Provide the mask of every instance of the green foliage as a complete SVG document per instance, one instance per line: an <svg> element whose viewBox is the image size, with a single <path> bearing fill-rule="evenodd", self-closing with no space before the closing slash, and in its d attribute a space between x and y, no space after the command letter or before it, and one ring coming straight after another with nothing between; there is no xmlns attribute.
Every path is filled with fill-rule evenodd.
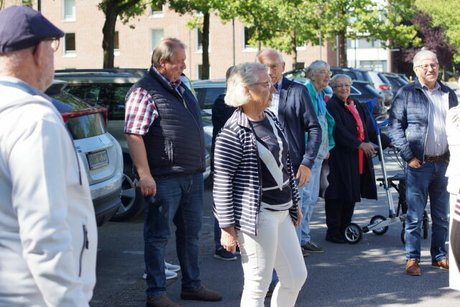
<svg viewBox="0 0 460 307"><path fill-rule="evenodd" d="M435 1L429 0L415 0L415 4L419 9L423 11L431 17L434 26L440 26L445 29L447 38L450 44L451 44L457 48L457 52L455 53L454 60L456 63L460 63L460 0L439 0Z"/></svg>

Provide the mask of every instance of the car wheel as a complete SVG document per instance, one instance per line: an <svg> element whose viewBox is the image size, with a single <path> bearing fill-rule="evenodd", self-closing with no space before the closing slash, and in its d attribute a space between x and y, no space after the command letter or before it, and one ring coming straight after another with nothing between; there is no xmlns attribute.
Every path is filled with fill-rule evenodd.
<svg viewBox="0 0 460 307"><path fill-rule="evenodd" d="M123 177L122 188L120 198L121 196L121 204L119 208L115 214L111 219L111 221L125 221L137 215L141 211L143 202L142 201L136 190L135 184L133 180L128 175L124 174Z"/></svg>

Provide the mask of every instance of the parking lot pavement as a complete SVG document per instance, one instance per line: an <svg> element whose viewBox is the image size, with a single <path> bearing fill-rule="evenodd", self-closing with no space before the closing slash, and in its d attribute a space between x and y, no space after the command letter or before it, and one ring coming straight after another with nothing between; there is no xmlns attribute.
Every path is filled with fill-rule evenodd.
<svg viewBox="0 0 460 307"><path fill-rule="evenodd" d="M449 307L459 306L460 292L448 289L448 272L432 268L429 252L430 238L422 241L422 277L415 277L404 275L404 247L400 240L401 223L390 225L387 233L381 236L370 233L364 234L362 240L356 244L335 244L324 241L325 229L324 201L320 201L313 216L312 231L313 240L324 248L324 253L312 254L305 259L309 275L297 301L297 306L427 306ZM99 237L100 247L98 262L98 282L91 306L144 306L144 296L145 284L141 277L143 270L142 216L124 223L110 223L100 228ZM211 215L211 194L208 189L205 194L205 213L203 220L201 258L201 279L207 287L220 291L225 295L223 301L216 303L206 303L180 300L180 279L166 288L170 297L183 306L238 306L243 284L243 276L240 261L223 261L213 258L213 219ZM356 205L353 221L361 226L367 225L372 217L377 214L388 216L388 206L384 188L378 187L379 201L366 200ZM168 244L167 260L177 263L173 244ZM400 170L398 165L393 161L388 161L389 176ZM381 176L380 165L376 159L376 177ZM397 204L397 194L393 193L393 198Z"/></svg>

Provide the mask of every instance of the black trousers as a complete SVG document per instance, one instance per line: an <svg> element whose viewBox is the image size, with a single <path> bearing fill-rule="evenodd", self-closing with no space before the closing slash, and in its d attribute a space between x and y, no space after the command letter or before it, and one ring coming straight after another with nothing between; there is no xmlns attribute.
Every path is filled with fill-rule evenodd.
<svg viewBox="0 0 460 307"><path fill-rule="evenodd" d="M327 236L339 238L343 238L345 229L351 222L352 217L354 212L355 202L351 202L342 200L334 199L325 199L325 206L327 230Z"/></svg>

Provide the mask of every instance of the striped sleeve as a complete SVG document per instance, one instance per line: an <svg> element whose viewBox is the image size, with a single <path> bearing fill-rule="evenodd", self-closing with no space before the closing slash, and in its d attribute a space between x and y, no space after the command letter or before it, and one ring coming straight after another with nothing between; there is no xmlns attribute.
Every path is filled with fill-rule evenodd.
<svg viewBox="0 0 460 307"><path fill-rule="evenodd" d="M220 133L217 137L214 154L214 186L213 190L214 206L214 213L219 223L220 228L224 228L235 225L233 194L233 185L235 174L242 158L242 145L239 140L238 134L234 131L226 127Z"/></svg>
<svg viewBox="0 0 460 307"><path fill-rule="evenodd" d="M453 219L459 222L460 222L460 190L458 194L457 193L457 198L455 202L455 206L454 210Z"/></svg>

